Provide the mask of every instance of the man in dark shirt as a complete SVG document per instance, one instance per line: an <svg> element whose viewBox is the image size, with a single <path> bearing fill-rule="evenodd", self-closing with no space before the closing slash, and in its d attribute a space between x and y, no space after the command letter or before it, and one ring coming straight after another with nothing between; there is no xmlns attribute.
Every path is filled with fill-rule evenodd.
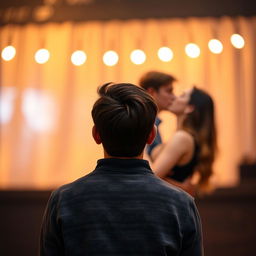
<svg viewBox="0 0 256 256"><path fill-rule="evenodd" d="M173 84L176 80L172 75L165 73L157 71L149 71L142 76L139 81L139 85L147 91L154 99L158 107L158 111L160 112L164 110L168 110L168 108L172 103L175 98L175 96L173 92ZM155 123L155 124L157 128L157 132L156 137L152 144L148 145L147 144L146 151L147 153L151 160L152 160L151 155L153 149L158 145L162 143L162 140L161 135L158 128L162 121L159 117L157 117Z"/></svg>
<svg viewBox="0 0 256 256"><path fill-rule="evenodd" d="M48 203L43 220L40 243L40 256L67 255L77 256L81 255L142 256L147 255L158 256L165 255L198 256L202 255L201 228L199 216L193 198L179 189L172 186L156 177L153 173L147 161L142 159L144 146L153 142L156 133L154 124L157 111L157 107L150 95L141 88L130 84L105 84L99 90L100 97L95 103L92 110L94 125L92 133L96 143L102 143L104 151L104 159L98 160L95 170L89 174L69 184L63 186L53 192Z"/></svg>

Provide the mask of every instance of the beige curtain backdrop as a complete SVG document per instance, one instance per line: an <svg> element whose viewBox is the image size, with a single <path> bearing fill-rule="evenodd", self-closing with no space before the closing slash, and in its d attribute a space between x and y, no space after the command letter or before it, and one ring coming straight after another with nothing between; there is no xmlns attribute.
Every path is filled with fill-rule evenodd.
<svg viewBox="0 0 256 256"><path fill-rule="evenodd" d="M256 91L255 87L256 77L255 72L256 62L256 17L245 18L241 17L234 18L224 17L218 19L210 18L198 18L155 20L135 20L121 21L50 24L38 25L32 24L21 26L8 25L0 28L0 50L8 45L9 38L17 51L15 58L8 62L1 59L0 74L1 94L0 189L49 189L71 181L92 171L98 159L104 155L101 146L95 144L91 135L92 121L90 113L93 104L97 97L96 89L100 84L111 81L137 83L140 76L146 71L157 70L172 73L178 80L174 90L179 93L195 84L209 92L214 98L216 105L219 151L218 158L215 165L215 175L213 181L219 186L230 186L238 184L239 180L238 166L242 159L255 159L256 145ZM168 113L160 114L164 120L161 130L165 141L175 129L175 119ZM102 55L107 50L115 50L119 55L119 61L116 66L108 67L103 64ZM157 49L164 45L170 46L175 55L171 62L161 62L157 56ZM76 49L85 50L88 58L84 65L77 67L71 63L70 56ZM198 44L202 53L196 60L185 56L184 48L186 44L193 41ZM137 48L144 50L148 59L141 65L134 65L129 58L130 52ZM50 60L44 64L38 64L33 60L36 50L43 47L50 51ZM245 38L245 48L238 50L230 44L230 36L237 31ZM210 52L207 45L211 38L218 38L223 44L223 53L216 55Z"/></svg>

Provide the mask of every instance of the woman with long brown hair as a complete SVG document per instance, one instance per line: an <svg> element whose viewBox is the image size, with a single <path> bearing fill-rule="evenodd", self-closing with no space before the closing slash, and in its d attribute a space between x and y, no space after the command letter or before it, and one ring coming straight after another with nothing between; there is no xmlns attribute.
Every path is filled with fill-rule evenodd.
<svg viewBox="0 0 256 256"><path fill-rule="evenodd" d="M216 145L216 133L214 111L214 103L210 95L204 91L195 87L186 91L175 99L169 108L172 113L176 115L177 119L177 130L174 135L166 144L158 145L152 152L151 156L153 160L153 169L156 175L170 183L182 188L194 196L196 193L201 194L210 190L209 180L213 172L213 163L215 159L217 146ZM197 172L198 179L195 185L191 186L191 177Z"/></svg>

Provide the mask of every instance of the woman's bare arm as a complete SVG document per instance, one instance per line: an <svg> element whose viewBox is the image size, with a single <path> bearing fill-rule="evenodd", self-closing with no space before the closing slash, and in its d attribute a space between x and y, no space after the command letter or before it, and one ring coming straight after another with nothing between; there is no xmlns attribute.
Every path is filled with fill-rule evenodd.
<svg viewBox="0 0 256 256"><path fill-rule="evenodd" d="M190 136L187 132L181 131L177 131L172 138L168 140L166 144L156 158L152 165L152 168L156 175L160 177L160 178L164 178L170 174L171 170L175 165L180 164L180 160L184 157L185 154L192 150L193 152L193 144L191 144L191 140Z"/></svg>

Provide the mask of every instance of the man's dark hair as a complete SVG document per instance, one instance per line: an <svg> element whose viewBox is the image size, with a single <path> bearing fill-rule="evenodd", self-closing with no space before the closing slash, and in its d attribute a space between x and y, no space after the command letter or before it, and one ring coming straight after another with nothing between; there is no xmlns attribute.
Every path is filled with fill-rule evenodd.
<svg viewBox="0 0 256 256"><path fill-rule="evenodd" d="M152 97L143 89L132 84L124 83L117 84L107 83L100 87L98 91L100 98L95 103L92 110L92 116L93 120L102 142L104 149L110 156L119 157L135 157L141 154L144 149L146 142L154 124L157 112L157 107Z"/></svg>
<svg viewBox="0 0 256 256"><path fill-rule="evenodd" d="M156 91L157 91L161 88L160 87L170 84L171 84L176 81L176 77L175 79L172 75L156 71L151 71L146 73L140 78L139 85L146 90L150 88L152 88Z"/></svg>

